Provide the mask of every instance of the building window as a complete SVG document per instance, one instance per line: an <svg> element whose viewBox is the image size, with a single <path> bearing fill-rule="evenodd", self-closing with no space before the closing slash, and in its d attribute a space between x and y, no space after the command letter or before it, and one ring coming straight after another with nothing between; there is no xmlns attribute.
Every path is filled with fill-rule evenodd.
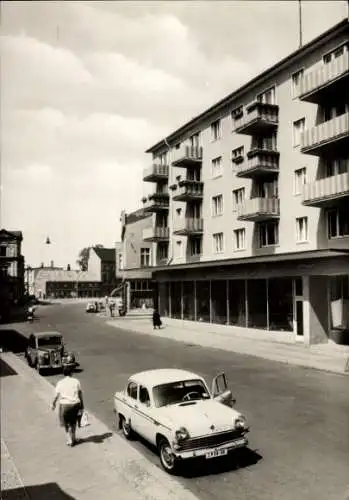
<svg viewBox="0 0 349 500"><path fill-rule="evenodd" d="M269 222L265 223L261 223L259 227L259 231L260 247L265 247L277 245L279 243L279 239L278 222Z"/></svg>
<svg viewBox="0 0 349 500"><path fill-rule="evenodd" d="M267 136L253 136L252 139L251 149L253 150L255 149L269 151L276 151L277 149L277 138L276 133L272 133L271 135Z"/></svg>
<svg viewBox="0 0 349 500"><path fill-rule="evenodd" d="M5 257L6 255L6 246L2 246L4 245L0 246L0 256Z"/></svg>
<svg viewBox="0 0 349 500"><path fill-rule="evenodd" d="M221 121L219 120L217 120L211 124L211 137L213 141L215 141L221 138Z"/></svg>
<svg viewBox="0 0 349 500"><path fill-rule="evenodd" d="M292 74L292 97L294 98L298 96L299 92L299 86L300 82L304 75L304 69L301 69L296 72Z"/></svg>
<svg viewBox="0 0 349 500"><path fill-rule="evenodd" d="M224 237L222 232L218 233L213 234L213 249L214 253L222 253L224 250Z"/></svg>
<svg viewBox="0 0 349 500"><path fill-rule="evenodd" d="M275 87L272 87L257 95L257 101L264 104L270 104L274 105L275 103Z"/></svg>
<svg viewBox="0 0 349 500"><path fill-rule="evenodd" d="M299 217L301 218L296 218L296 239L299 243L308 241L308 218L306 217Z"/></svg>
<svg viewBox="0 0 349 500"><path fill-rule="evenodd" d="M335 238L348 237L349 235L349 207L342 207L328 211L328 235L329 239Z"/></svg>
<svg viewBox="0 0 349 500"><path fill-rule="evenodd" d="M258 197L265 198L278 198L278 182L277 178L269 181L257 181L256 184L256 192Z"/></svg>
<svg viewBox="0 0 349 500"><path fill-rule="evenodd" d="M325 176L327 177L331 177L337 175L338 175L349 172L349 158L340 158L342 159L329 160L331 159L325 160Z"/></svg>
<svg viewBox="0 0 349 500"><path fill-rule="evenodd" d="M222 175L223 170L222 165L222 157L218 157L212 160L212 177L214 178Z"/></svg>
<svg viewBox="0 0 349 500"><path fill-rule="evenodd" d="M239 205L243 203L245 199L245 188L238 188L240 189L233 190L232 195L233 193L233 209L234 211L237 210L238 206Z"/></svg>
<svg viewBox="0 0 349 500"><path fill-rule="evenodd" d="M219 195L212 197L212 215L215 216L222 215L223 211L223 195L219 194L221 195Z"/></svg>
<svg viewBox="0 0 349 500"><path fill-rule="evenodd" d="M202 251L202 239L200 238L193 238L189 240L189 250L190 256L194 256L201 255Z"/></svg>
<svg viewBox="0 0 349 500"><path fill-rule="evenodd" d="M293 146L296 147L300 145L301 135L304 132L305 128L305 118L303 118L293 122Z"/></svg>
<svg viewBox="0 0 349 500"><path fill-rule="evenodd" d="M245 234L245 228L239 228L241 229L234 230L234 242L235 250L242 250L246 249Z"/></svg>
<svg viewBox="0 0 349 500"><path fill-rule="evenodd" d="M302 194L303 190L303 187L307 182L306 168L304 167L299 169L295 170L294 175L294 194L297 195Z"/></svg>
<svg viewBox="0 0 349 500"><path fill-rule="evenodd" d="M141 261L140 263L141 267L149 267L150 265L150 248L141 248L141 252L140 257L141 257Z"/></svg>
<svg viewBox="0 0 349 500"><path fill-rule="evenodd" d="M323 60L324 64L328 64L332 62L339 57L343 56L345 52L348 52L348 45L349 44L345 43L344 44L338 47L334 50L328 53L323 56Z"/></svg>
<svg viewBox="0 0 349 500"><path fill-rule="evenodd" d="M239 146L241 147L236 148L233 150L232 151L232 161L234 164L238 164L241 163L244 159L244 146Z"/></svg>
<svg viewBox="0 0 349 500"><path fill-rule="evenodd" d="M237 123L243 116L243 107L242 105L236 108L231 111L231 116L233 129L235 129L237 125Z"/></svg>
<svg viewBox="0 0 349 500"><path fill-rule="evenodd" d="M190 138L190 146L193 147L200 147L200 133L195 133L197 134L193 134Z"/></svg>

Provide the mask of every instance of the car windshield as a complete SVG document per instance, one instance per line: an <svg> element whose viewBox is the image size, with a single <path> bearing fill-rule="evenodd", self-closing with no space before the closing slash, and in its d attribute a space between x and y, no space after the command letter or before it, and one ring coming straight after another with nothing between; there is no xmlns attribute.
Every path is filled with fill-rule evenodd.
<svg viewBox="0 0 349 500"><path fill-rule="evenodd" d="M191 395L191 400L200 399L208 399L210 396L205 385L202 380L198 379L190 380L169 383L156 386L153 389L153 394L155 406L158 407L177 404L185 401L184 397L189 393L196 393Z"/></svg>
<svg viewBox="0 0 349 500"><path fill-rule="evenodd" d="M38 345L39 347L56 346L61 346L62 344L62 337L60 336L44 336L46 337L42 337L38 338Z"/></svg>

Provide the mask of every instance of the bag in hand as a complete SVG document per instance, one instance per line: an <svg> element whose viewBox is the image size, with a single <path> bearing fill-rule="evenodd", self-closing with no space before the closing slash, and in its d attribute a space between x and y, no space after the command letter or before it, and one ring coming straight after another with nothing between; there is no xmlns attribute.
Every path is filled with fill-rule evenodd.
<svg viewBox="0 0 349 500"><path fill-rule="evenodd" d="M91 424L90 423L89 421L88 414L86 411L87 410L82 410L79 414L78 423L79 428L86 427Z"/></svg>

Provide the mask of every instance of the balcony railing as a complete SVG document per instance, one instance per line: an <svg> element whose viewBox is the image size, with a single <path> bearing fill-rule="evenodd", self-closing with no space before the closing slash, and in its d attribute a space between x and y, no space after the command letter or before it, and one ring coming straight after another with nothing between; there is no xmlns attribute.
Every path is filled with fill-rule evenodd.
<svg viewBox="0 0 349 500"><path fill-rule="evenodd" d="M149 167L145 168L143 171L143 181L151 182L155 182L168 179L169 172L169 168L168 165L153 164Z"/></svg>
<svg viewBox="0 0 349 500"><path fill-rule="evenodd" d="M147 196L149 197L143 199L143 210L146 212L159 212L164 211L169 209L169 197L161 196L160 197L155 194L151 195Z"/></svg>
<svg viewBox="0 0 349 500"><path fill-rule="evenodd" d="M242 134L253 135L269 133L278 126L278 122L279 106L272 104L266 104L255 101L246 107L247 114L235 121L235 131Z"/></svg>
<svg viewBox="0 0 349 500"><path fill-rule="evenodd" d="M298 86L298 97L302 100L316 103L323 100L328 90L345 90L348 84L349 72L349 53L347 52L330 63L324 65L320 68L307 73L302 78Z"/></svg>
<svg viewBox="0 0 349 500"><path fill-rule="evenodd" d="M173 232L178 235L189 235L198 234L198 235L203 233L203 219L199 218L186 218L186 219L179 221L175 224Z"/></svg>
<svg viewBox="0 0 349 500"><path fill-rule="evenodd" d="M307 206L318 207L322 207L334 205L340 200L347 198L349 204L349 172L317 180L317 181L305 185L303 189L303 204Z"/></svg>
<svg viewBox="0 0 349 500"><path fill-rule="evenodd" d="M185 202L198 200L202 200L203 196L203 183L198 181L190 181L186 180L178 182L177 188L173 196L173 200L178 201L185 201Z"/></svg>
<svg viewBox="0 0 349 500"><path fill-rule="evenodd" d="M251 198L238 205L237 209L238 213L237 216L238 220L255 221L261 221L266 220L275 219L279 218L280 214L280 202L278 198Z"/></svg>
<svg viewBox="0 0 349 500"><path fill-rule="evenodd" d="M158 241L168 241L169 239L169 229L170 228L166 227L154 226L156 227L145 228L143 231L142 235L142 239L145 241L157 242Z"/></svg>
<svg viewBox="0 0 349 500"><path fill-rule="evenodd" d="M279 171L279 152L272 150L255 149L248 152L247 156L249 160L237 166L237 170L236 174L238 177L251 178L271 174L277 174Z"/></svg>
<svg viewBox="0 0 349 500"><path fill-rule="evenodd" d="M182 146L177 150L175 150L175 157L172 163L174 166L183 167L187 167L200 165L202 161L203 153L202 147L196 146L190 146L184 145L186 146Z"/></svg>
<svg viewBox="0 0 349 500"><path fill-rule="evenodd" d="M326 148L337 148L341 145L343 145L345 150L348 146L349 132L349 113L345 113L333 119L320 124L310 129L303 132L301 136L301 152L317 155L321 155Z"/></svg>

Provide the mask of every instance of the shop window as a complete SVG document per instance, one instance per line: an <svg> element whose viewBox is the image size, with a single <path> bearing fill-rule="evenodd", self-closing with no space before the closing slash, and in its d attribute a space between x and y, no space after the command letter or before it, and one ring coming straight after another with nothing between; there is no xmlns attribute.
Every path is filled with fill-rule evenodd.
<svg viewBox="0 0 349 500"><path fill-rule="evenodd" d="M225 280L213 280L211 283L211 295L212 321L213 323L226 324L227 320L227 288Z"/></svg>
<svg viewBox="0 0 349 500"><path fill-rule="evenodd" d="M229 324L238 326L246 327L246 284L245 280L231 280L228 282L229 298Z"/></svg>
<svg viewBox="0 0 349 500"><path fill-rule="evenodd" d="M183 284L183 319L188 320L195 320L195 298L194 281L184 281Z"/></svg>
<svg viewBox="0 0 349 500"><path fill-rule="evenodd" d="M181 319L182 317L181 304L182 288L182 284L180 281L176 281L171 283L171 317L177 319Z"/></svg>
<svg viewBox="0 0 349 500"><path fill-rule="evenodd" d="M197 321L210 322L210 281L196 281L196 292L197 314Z"/></svg>
<svg viewBox="0 0 349 500"><path fill-rule="evenodd" d="M269 330L288 331L293 331L293 295L292 278L276 278L268 280L268 297L269 319Z"/></svg>
<svg viewBox="0 0 349 500"><path fill-rule="evenodd" d="M334 328L349 328L349 275L344 275L340 276L334 276L330 278L330 305L331 327Z"/></svg>
<svg viewBox="0 0 349 500"><path fill-rule="evenodd" d="M255 328L267 329L267 287L265 279L252 279L247 281L248 316L248 327Z"/></svg>

